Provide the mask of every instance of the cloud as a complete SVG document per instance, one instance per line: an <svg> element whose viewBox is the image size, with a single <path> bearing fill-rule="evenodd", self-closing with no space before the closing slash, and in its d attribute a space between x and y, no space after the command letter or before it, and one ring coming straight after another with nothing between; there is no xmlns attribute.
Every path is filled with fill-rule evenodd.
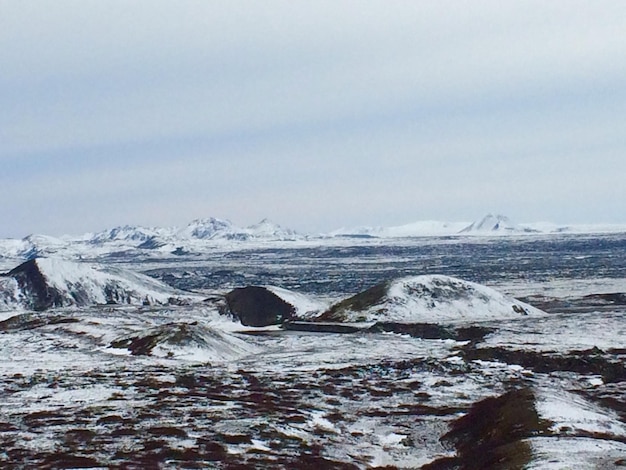
<svg viewBox="0 0 626 470"><path fill-rule="evenodd" d="M550 219L565 213L580 222L602 213L603 221L617 220L625 208L605 186L624 172L626 81L625 4L607 1L501 2L491 1L271 2L133 1L83 2L59 1L0 2L0 41L11 46L0 50L0 156L2 197L9 200L17 193L29 195L0 209L0 220L10 220L5 233L21 235L25 230L46 231L69 227L89 229L124 222L167 224L201 216L220 215L248 224L267 215L296 228L331 230L335 225L403 223L422 218L476 218L499 202L515 219ZM44 222L44 213L57 214Z"/></svg>

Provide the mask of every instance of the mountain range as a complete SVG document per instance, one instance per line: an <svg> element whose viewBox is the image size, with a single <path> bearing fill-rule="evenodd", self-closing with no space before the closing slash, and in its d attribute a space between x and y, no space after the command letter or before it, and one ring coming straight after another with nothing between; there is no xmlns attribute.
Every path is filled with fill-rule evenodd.
<svg viewBox="0 0 626 470"><path fill-rule="evenodd" d="M488 236L538 234L560 234L607 233L626 232L626 224L612 224L562 225L546 222L528 223L518 224L505 215L488 213L483 217L472 222L449 222L426 220L398 226L382 227L373 227L367 226L351 228L342 228L329 233L335 237L344 237L365 238L369 237L384 238L395 238L433 236L477 235Z"/></svg>
<svg viewBox="0 0 626 470"><path fill-rule="evenodd" d="M536 235L626 232L626 225L569 225L565 226L548 223L518 224L503 215L489 214L473 222L420 221L404 225L387 227L377 226L367 226L351 228L343 228L324 234L303 234L265 219L258 223L247 227L238 227L229 221L212 217L194 220L183 228L169 227L149 227L126 225L80 236L53 237L45 235L33 234L20 239L0 239L0 258L25 259L60 254L70 258L92 258L107 255L121 256L139 252L157 255L180 255L199 253L216 246L242 245L246 243L301 242L310 241L316 243L345 239L391 239L415 237Z"/></svg>

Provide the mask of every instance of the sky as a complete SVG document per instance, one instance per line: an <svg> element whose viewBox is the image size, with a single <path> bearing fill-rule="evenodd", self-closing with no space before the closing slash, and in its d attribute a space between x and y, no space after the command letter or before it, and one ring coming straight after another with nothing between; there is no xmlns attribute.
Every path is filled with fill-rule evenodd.
<svg viewBox="0 0 626 470"><path fill-rule="evenodd" d="M0 0L0 237L22 237L32 233L54 235L90 233L119 225L182 226L197 218L219 217L245 227L264 218L303 232L324 232L359 225L393 226L422 220L473 221L490 212L503 213L516 222L593 223L625 223L626 211L626 1L532 0L309 1L79 0Z"/></svg>

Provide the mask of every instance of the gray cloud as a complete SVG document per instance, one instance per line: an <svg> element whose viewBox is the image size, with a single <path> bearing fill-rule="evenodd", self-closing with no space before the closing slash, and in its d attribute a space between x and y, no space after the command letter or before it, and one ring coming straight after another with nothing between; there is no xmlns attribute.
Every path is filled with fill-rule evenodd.
<svg viewBox="0 0 626 470"><path fill-rule="evenodd" d="M12 46L0 48L0 166L2 236L22 236L29 232L61 233L94 230L123 223L182 224L195 217L217 215L245 225L266 216L301 230L329 230L345 224L399 224L427 218L468 220L497 209L520 221L551 220L558 222L625 222L626 195L618 175L626 174L626 41L626 4L610 1L552 1L297 2L101 1L0 1L0 42Z"/></svg>

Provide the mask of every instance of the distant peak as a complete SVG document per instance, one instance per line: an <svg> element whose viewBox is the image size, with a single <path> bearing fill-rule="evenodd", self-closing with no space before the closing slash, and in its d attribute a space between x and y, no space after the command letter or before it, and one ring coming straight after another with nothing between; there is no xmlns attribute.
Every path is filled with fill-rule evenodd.
<svg viewBox="0 0 626 470"><path fill-rule="evenodd" d="M509 217L499 214L488 213L488 214L478 221L473 222L473 223L461 230L461 233L482 232L488 232L517 231L518 227L513 223Z"/></svg>
<svg viewBox="0 0 626 470"><path fill-rule="evenodd" d="M220 219L213 217L203 218L192 220L183 232L185 232L193 238L204 239L209 239L214 237L217 233L227 231L233 228L231 221Z"/></svg>
<svg viewBox="0 0 626 470"><path fill-rule="evenodd" d="M231 224L229 220L213 217L208 217L204 218L198 218L193 220L188 224L190 225L207 224L216 223Z"/></svg>
<svg viewBox="0 0 626 470"><path fill-rule="evenodd" d="M263 218L262 220L257 223L250 226L250 228L263 227L268 226L275 227L279 227L279 225L267 218Z"/></svg>

